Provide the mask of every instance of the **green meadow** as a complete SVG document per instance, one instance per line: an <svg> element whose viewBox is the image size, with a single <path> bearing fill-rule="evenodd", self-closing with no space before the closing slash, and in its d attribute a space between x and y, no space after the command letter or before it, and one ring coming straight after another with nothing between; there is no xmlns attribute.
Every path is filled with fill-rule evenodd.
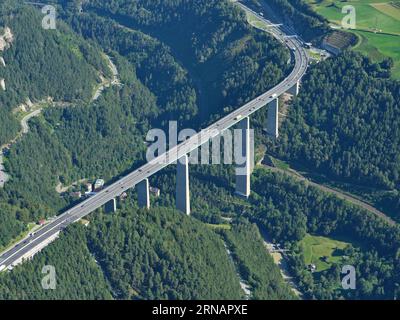
<svg viewBox="0 0 400 320"><path fill-rule="evenodd" d="M370 57L375 61L380 61L386 57L392 57L394 61L393 77L400 80L400 37L392 35L376 34L374 33L359 31L354 32L359 36L360 40L354 50L359 51L366 54Z"/></svg>
<svg viewBox="0 0 400 320"><path fill-rule="evenodd" d="M383 0L350 0L345 2L333 0L304 0L314 8L314 10L331 21L332 25L341 26L341 21L346 14L342 14L342 7L348 5L354 6L356 10L356 30L351 31L358 36L359 42L354 49L366 54L375 61L380 61L386 57L392 57L395 63L393 74L394 78L400 79L400 0L393 1Z"/></svg>
<svg viewBox="0 0 400 320"><path fill-rule="evenodd" d="M347 247L349 243L332 239L327 237L315 236L308 234L301 240L301 245L303 249L305 262L307 265L312 264L316 264L316 272L324 271L328 269L335 263L339 263L343 260L343 255L342 250Z"/></svg>

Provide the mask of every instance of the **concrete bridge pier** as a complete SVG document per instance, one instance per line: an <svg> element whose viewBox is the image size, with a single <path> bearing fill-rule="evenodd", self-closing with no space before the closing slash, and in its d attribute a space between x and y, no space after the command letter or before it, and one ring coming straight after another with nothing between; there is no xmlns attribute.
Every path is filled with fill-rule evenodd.
<svg viewBox="0 0 400 320"><path fill-rule="evenodd" d="M115 213L117 210L117 202L116 198L111 199L109 202L108 201L105 205L105 212L108 213Z"/></svg>
<svg viewBox="0 0 400 320"><path fill-rule="evenodd" d="M289 89L288 89L287 93L293 95L293 96L297 96L299 94L300 86L300 80L299 80Z"/></svg>
<svg viewBox="0 0 400 320"><path fill-rule="evenodd" d="M187 155L185 155L179 159L177 163L176 189L176 205L177 209L181 211L187 215L190 215L191 211L190 204L190 200L189 177L189 160Z"/></svg>
<svg viewBox="0 0 400 320"><path fill-rule="evenodd" d="M248 198L250 195L250 182L251 170L252 166L251 161L255 158L251 154L254 149L252 151L251 142L251 138L250 121L248 116L238 123L239 134L235 134L235 152L236 174L236 194L241 197Z"/></svg>
<svg viewBox="0 0 400 320"><path fill-rule="evenodd" d="M144 208L149 209L150 207L150 199L149 184L149 180L146 178L137 185L138 199L138 203L140 208Z"/></svg>
<svg viewBox="0 0 400 320"><path fill-rule="evenodd" d="M254 130L250 130L250 166L250 173L252 174L254 170L255 166L255 143Z"/></svg>
<svg viewBox="0 0 400 320"><path fill-rule="evenodd" d="M279 100L280 99L276 98L267 105L268 110L267 129L267 134L275 139L277 139L279 135Z"/></svg>

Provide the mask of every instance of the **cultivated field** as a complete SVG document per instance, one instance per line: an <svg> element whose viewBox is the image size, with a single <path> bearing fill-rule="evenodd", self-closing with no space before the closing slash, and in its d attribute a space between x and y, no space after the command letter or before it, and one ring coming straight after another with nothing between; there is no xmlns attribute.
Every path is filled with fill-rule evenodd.
<svg viewBox="0 0 400 320"><path fill-rule="evenodd" d="M385 57L392 57L395 63L395 67L392 74L394 78L400 79L400 0L393 1L383 0L349 0L345 2L334 0L304 0L308 3L320 14L324 16L331 21L333 25L340 26L343 18L346 14L342 14L342 8L347 5L355 6L356 12L356 33L359 38L359 42L355 49L368 55L375 61L380 61Z"/></svg>

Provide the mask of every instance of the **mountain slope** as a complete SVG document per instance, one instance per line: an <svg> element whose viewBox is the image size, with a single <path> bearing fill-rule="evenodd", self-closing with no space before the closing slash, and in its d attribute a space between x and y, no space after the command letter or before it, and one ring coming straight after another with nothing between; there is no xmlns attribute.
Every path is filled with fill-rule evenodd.
<svg viewBox="0 0 400 320"><path fill-rule="evenodd" d="M7 49L0 53L4 60L6 66L0 66L0 79L5 79L6 91L0 90L0 145L6 143L15 136L18 126L11 112L28 98L35 102L51 96L55 101L89 101L99 81L99 74L110 74L107 65L98 50L72 33L70 29L60 21L56 30L44 30L41 25L43 16L36 10L27 5L18 5L16 1L7 1L0 6L0 26L9 28L13 36L13 41ZM7 4L12 4L12 8L8 7Z"/></svg>

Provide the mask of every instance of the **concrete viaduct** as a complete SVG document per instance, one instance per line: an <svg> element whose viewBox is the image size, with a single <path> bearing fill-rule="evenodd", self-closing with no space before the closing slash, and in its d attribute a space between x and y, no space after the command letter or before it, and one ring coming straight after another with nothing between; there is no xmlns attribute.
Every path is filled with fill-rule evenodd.
<svg viewBox="0 0 400 320"><path fill-rule="evenodd" d="M278 85L214 123L202 131L174 147L165 153L107 187L98 193L58 216L52 221L40 229L32 236L24 240L0 256L0 271L12 267L33 255L57 237L60 231L101 207L105 205L107 211L116 211L116 198L128 190L136 187L138 194L138 203L141 208L150 208L149 177L171 164L177 163L176 192L176 208L189 216L190 213L189 170L189 154L217 136L216 132L222 133L236 125L241 131L245 161L236 167L241 173L236 175L236 194L246 198L250 196L250 177L253 166L251 153L250 136L250 116L267 105L268 110L267 133L274 138L278 138L278 99L284 93L289 93L296 96L299 91L300 81L307 69L309 61L307 54L298 37L294 36L287 36L285 26L273 24L242 4L237 3L245 10L253 13L270 25L269 30L272 35L290 49L294 67L290 74Z"/></svg>
<svg viewBox="0 0 400 320"><path fill-rule="evenodd" d="M245 161L239 164L236 164L237 168L236 179L236 194L241 197L248 198L251 192L251 188L250 181L252 170L254 166L254 158L251 154L255 151L251 149L251 136L250 117L241 118L237 125L241 133L241 139L242 147L241 149L244 154ZM179 158L177 162L176 185L176 208L185 214L190 215L190 198L189 175L189 156L186 154ZM267 134L273 138L278 138L279 134L279 97L274 96L272 101L267 103L268 113L266 128ZM149 209L150 207L150 190L149 179L146 178L136 185L137 190L139 207ZM116 212L116 200L115 198L106 204L106 212ZM296 96L299 92L299 80L293 86L288 89L287 93ZM196 147L202 147L200 145Z"/></svg>

